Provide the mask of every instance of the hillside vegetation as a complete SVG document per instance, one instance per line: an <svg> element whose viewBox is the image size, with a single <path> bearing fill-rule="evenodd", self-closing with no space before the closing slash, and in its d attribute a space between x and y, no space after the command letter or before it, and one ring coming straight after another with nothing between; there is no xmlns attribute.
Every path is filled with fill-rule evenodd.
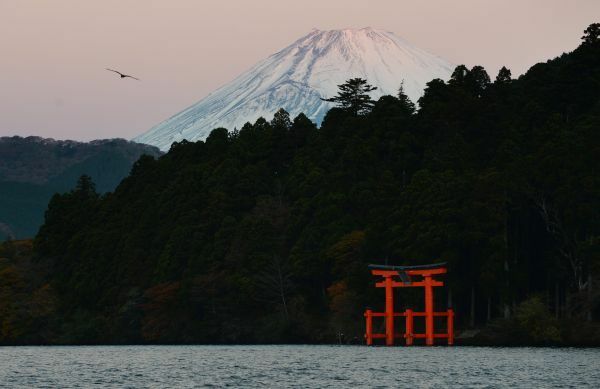
<svg viewBox="0 0 600 389"><path fill-rule="evenodd" d="M44 212L53 194L66 192L72 189L78 178L83 174L93 177L99 193L113 191L118 184L129 172L133 164L143 153L157 157L162 154L157 148L120 139L98 140L87 143L31 137L14 137L0 137L0 239L9 238L33 238L43 222Z"/></svg>
<svg viewBox="0 0 600 389"><path fill-rule="evenodd" d="M28 287L38 295L45 289L52 298L44 323L25 328L36 329L38 338L12 332L2 333L4 343L39 338L48 343L164 343L335 342L343 332L345 341L361 341L364 307L383 308L383 292L374 288L367 263L416 264L444 261L448 263L447 287L437 292L440 307L451 301L457 312L457 330L487 325L479 340L489 343L554 344L599 344L600 236L600 187L597 176L600 145L600 41L591 34L575 51L536 65L516 80L503 68L493 82L482 67L457 67L449 83L433 79L427 87L417 109L404 94L385 96L372 103L362 98L360 107L331 109L318 129L303 114L293 119L280 110L271 122L261 119L235 132L216 128L205 141L174 143L169 153L157 159L143 155L113 193L98 196L89 177L82 177L73 192L52 197L44 223L34 242L35 265L46 278ZM399 303L420 310L421 293L404 292ZM8 324L20 328L18 317Z"/></svg>

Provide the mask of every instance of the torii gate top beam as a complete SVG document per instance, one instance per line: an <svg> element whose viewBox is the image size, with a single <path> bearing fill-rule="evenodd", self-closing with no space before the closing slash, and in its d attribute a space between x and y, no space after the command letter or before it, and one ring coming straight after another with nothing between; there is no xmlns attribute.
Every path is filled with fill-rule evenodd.
<svg viewBox="0 0 600 389"><path fill-rule="evenodd" d="M395 270L399 271L418 270L422 270L440 268L445 268L447 264L446 262L440 262L442 263L428 264L421 265L401 266L385 265L373 264L369 264L368 267L369 269L380 270Z"/></svg>
<svg viewBox="0 0 600 389"><path fill-rule="evenodd" d="M439 263L435 264L410 266L399 266L377 265L369 265L372 274L376 276L380 276L385 278L398 276L402 282L393 281L393 287L409 287L424 286L424 278L429 278L435 275L447 274L447 270L444 263ZM411 277L413 276L418 276L423 277L423 281L414 282ZM431 280L433 286L443 286L443 282ZM375 285L378 287L383 287L384 282L380 282Z"/></svg>

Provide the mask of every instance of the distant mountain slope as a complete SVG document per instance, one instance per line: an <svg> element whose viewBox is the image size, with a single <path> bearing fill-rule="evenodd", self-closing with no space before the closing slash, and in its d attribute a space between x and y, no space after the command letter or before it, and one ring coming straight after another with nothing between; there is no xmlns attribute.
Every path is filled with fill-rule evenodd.
<svg viewBox="0 0 600 389"><path fill-rule="evenodd" d="M45 209L50 198L54 193L67 191L73 188L78 177L84 174L91 175L100 193L112 191L129 172L133 163L143 154L158 156L162 153L155 147L139 144L121 139L99 140L87 143L30 137L24 138L16 137L0 137L0 240L7 237L18 238L34 236L42 222Z"/></svg>
<svg viewBox="0 0 600 389"><path fill-rule="evenodd" d="M293 117L302 112L319 125L332 104L321 100L322 97L330 97L336 94L338 85L353 77L363 77L379 89L371 95L376 98L385 94L395 95L402 82L408 96L415 102L421 95L426 83L435 78L448 79L453 70L454 66L443 59L418 48L390 32L368 28L324 31L314 30L279 52L260 62L252 68L205 98L134 139L138 142L154 145L163 150L168 150L172 142L184 139L192 141L205 139L213 128L222 127L232 130L260 117L270 118L280 108L286 109Z"/></svg>

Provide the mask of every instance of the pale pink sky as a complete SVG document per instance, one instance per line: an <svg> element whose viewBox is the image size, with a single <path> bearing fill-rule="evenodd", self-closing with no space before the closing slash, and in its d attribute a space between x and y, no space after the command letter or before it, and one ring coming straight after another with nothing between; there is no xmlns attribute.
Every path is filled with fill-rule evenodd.
<svg viewBox="0 0 600 389"><path fill-rule="evenodd" d="M501 65L507 65L517 76L533 64L572 50L578 45L584 28L591 23L600 21L600 0L414 0L238 0L174 0L164 1L102 0L94 1L72 0L0 0L0 135L34 135L64 139L87 140L112 137L131 138L199 100L216 88L228 82L258 61L288 45L314 28L323 29L374 27L392 31L416 45L458 64L483 65L493 78ZM107 66L139 77L141 81L123 80L104 70Z"/></svg>

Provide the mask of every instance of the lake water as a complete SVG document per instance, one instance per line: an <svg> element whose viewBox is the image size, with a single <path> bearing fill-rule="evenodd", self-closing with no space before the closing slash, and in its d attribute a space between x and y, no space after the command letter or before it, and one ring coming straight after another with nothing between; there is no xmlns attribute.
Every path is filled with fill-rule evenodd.
<svg viewBox="0 0 600 389"><path fill-rule="evenodd" d="M581 387L600 388L600 349L501 348L441 347L397 347L393 348L356 346L100 346L92 347L77 346L73 347L0 347L0 386L26 388L33 387L56 388L87 387L107 388L114 387L138 388L155 387L296 387L300 388L407 387L435 388L444 387L463 387L496 388L504 387L547 388Z"/></svg>

